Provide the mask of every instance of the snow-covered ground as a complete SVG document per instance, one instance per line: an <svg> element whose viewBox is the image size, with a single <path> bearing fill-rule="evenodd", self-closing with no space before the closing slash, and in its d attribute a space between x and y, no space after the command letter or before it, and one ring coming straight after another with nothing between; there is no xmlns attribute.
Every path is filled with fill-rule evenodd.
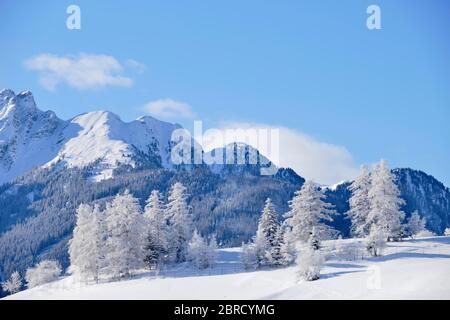
<svg viewBox="0 0 450 320"><path fill-rule="evenodd" d="M142 274L131 280L90 285L75 284L70 276L56 282L21 292L6 298L13 299L450 299L450 237L432 237L395 243L389 243L382 257L344 261L335 259L327 261L322 271L322 279L312 282L298 282L296 278L296 267L291 267L282 269L246 272L239 261L240 249L220 249L217 264L212 270L197 271L181 266L175 269L166 270L157 276L150 273ZM355 240L338 240L327 243L327 247L338 247L343 244L355 243Z"/></svg>

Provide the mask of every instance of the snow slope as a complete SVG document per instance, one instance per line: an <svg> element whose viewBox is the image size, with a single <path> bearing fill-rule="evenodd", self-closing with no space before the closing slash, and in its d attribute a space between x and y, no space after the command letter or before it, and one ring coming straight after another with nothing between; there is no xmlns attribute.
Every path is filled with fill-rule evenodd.
<svg viewBox="0 0 450 320"><path fill-rule="evenodd" d="M220 249L218 263L214 269L203 271L194 271L185 267L167 270L157 276L150 273L143 274L132 280L98 284L90 286L75 284L70 276L59 281L21 292L6 299L450 299L450 237L432 237L389 244L383 257L352 261L328 260L322 271L322 279L312 282L300 282L296 280L295 267L273 270L245 272L239 261L239 249ZM338 247L343 244L356 243L358 239L329 241L327 247Z"/></svg>

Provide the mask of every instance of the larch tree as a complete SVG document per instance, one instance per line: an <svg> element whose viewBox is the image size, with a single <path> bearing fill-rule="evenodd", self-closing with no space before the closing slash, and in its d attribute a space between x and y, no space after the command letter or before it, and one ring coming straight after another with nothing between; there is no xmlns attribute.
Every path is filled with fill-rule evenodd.
<svg viewBox="0 0 450 320"><path fill-rule="evenodd" d="M169 228L169 254L173 262L183 262L186 260L187 248L188 243L193 234L193 225L191 211L187 203L187 197L186 188L181 183L177 182L171 188L169 193L167 206L165 211L166 219L168 220Z"/></svg>
<svg viewBox="0 0 450 320"><path fill-rule="evenodd" d="M418 234L421 232L426 230L426 219L425 217L421 218L417 210L411 214L411 215L406 226L407 232L408 235L413 238Z"/></svg>
<svg viewBox="0 0 450 320"><path fill-rule="evenodd" d="M91 280L98 281L100 266L101 247L103 247L100 220L100 211L97 205L94 209L91 205L81 204L77 210L76 217L76 225L73 232L73 238L70 240L69 245L70 270L79 281L87 282Z"/></svg>
<svg viewBox="0 0 450 320"><path fill-rule="evenodd" d="M351 232L353 236L360 237L364 237L368 235L370 226L367 220L369 215L370 209L369 193L371 186L371 178L370 173L367 166L362 166L359 176L355 180L350 186L350 190L352 194L349 200L349 210L347 214L350 218L352 223Z"/></svg>
<svg viewBox="0 0 450 320"><path fill-rule="evenodd" d="M122 194L118 194L111 202L107 204L105 215L107 236L106 243L105 264L105 268L109 276L116 277L126 277L131 275L132 271L143 267L144 255L143 250L144 244L143 227L141 210L137 199L127 190Z"/></svg>
<svg viewBox="0 0 450 320"><path fill-rule="evenodd" d="M209 243L199 234L197 230L195 230L191 239L188 243L187 260L191 262L196 268L201 269L209 268L214 264L215 260L215 253L216 247L215 238L212 238Z"/></svg>
<svg viewBox="0 0 450 320"><path fill-rule="evenodd" d="M388 167L386 160L381 160L371 175L371 187L368 194L370 205L370 210L368 214L367 221L370 227L374 224L383 229L389 240L396 240L401 238L402 234L402 222L405 215L399 208L406 202L400 197L400 192L395 182L395 176Z"/></svg>
<svg viewBox="0 0 450 320"><path fill-rule="evenodd" d="M144 210L145 230L145 247L144 245L145 254L144 261L148 268L157 268L160 266L168 252L168 229L163 205L159 191L153 189L148 199Z"/></svg>
<svg viewBox="0 0 450 320"><path fill-rule="evenodd" d="M296 192L294 197L290 202L290 209L286 216L287 218L286 223L290 226L291 232L290 236L291 241L303 243L308 242L314 230L316 238L321 240L333 237L336 231L325 223L326 221L330 222L334 220L332 217L335 213L330 204L324 201L325 195L321 189L312 181L306 181L300 190Z"/></svg>
<svg viewBox="0 0 450 320"><path fill-rule="evenodd" d="M28 268L26 272L25 279L27 283L28 288L31 288L54 281L58 279L62 271L59 262L51 260L44 260L40 262L34 267Z"/></svg>
<svg viewBox="0 0 450 320"><path fill-rule="evenodd" d="M2 284L2 289L7 292L11 294L14 294L20 291L23 285L23 281L19 273L20 272L14 271L11 275L9 279L3 283Z"/></svg>

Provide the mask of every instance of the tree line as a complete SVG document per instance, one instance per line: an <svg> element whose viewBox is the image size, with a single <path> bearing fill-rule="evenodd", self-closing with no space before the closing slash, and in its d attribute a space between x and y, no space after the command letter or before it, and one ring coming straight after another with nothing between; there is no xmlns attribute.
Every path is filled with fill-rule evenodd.
<svg viewBox="0 0 450 320"><path fill-rule="evenodd" d="M299 277L308 280L317 280L320 275L320 267L324 260L324 256L321 252L321 242L328 239L337 238L338 232L329 226L336 212L326 200L324 189L312 181L306 181L289 203L289 211L283 215L284 221L278 222L276 212L270 198L266 200L265 206L260 217L256 234L251 241L242 245L242 261L247 268L255 268L285 266L297 262ZM404 202L400 196L400 192L395 182L395 176L388 167L387 162L382 160L371 173L365 165L350 188L352 195L349 201L349 210L346 216L352 221L351 233L353 237L366 238L366 249L373 256L380 256L387 241L398 241L407 236L413 237L426 229L426 220L416 212L412 214L408 221L404 221L406 216L400 209Z"/></svg>

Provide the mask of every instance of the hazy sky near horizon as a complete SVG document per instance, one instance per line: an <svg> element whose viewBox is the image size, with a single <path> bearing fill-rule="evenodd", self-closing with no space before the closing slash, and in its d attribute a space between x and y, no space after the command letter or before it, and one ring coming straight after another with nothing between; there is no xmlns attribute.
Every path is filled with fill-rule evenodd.
<svg viewBox="0 0 450 320"><path fill-rule="evenodd" d="M310 0L304 1L208 1L204 0L186 1L85 1L29 1L1 0L0 5L0 36L2 43L0 65L0 87L18 91L31 90L39 107L55 111L60 118L67 119L84 112L103 109L117 113L125 122L147 114L191 128L193 120L203 120L205 128L244 125L282 127L282 164L292 166L300 174L326 184L352 178L360 164L387 159L393 167L409 167L426 171L450 187L450 1L443 0L353 1ZM67 8L71 3L81 7L81 30L70 30L66 28ZM367 30L367 6L377 4L381 10L381 30Z"/></svg>

